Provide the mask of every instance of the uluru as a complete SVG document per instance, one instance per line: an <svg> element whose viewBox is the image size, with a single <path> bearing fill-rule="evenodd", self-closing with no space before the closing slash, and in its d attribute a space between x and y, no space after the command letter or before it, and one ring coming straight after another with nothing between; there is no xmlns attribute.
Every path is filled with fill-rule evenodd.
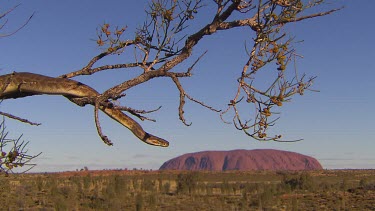
<svg viewBox="0 0 375 211"><path fill-rule="evenodd" d="M252 150L242 150L220 151L205 151L185 154L174 158L165 162L160 168L160 170L202 170L215 171L238 170L319 170L323 169L320 163L315 158L294 152L270 149L256 149Z"/></svg>

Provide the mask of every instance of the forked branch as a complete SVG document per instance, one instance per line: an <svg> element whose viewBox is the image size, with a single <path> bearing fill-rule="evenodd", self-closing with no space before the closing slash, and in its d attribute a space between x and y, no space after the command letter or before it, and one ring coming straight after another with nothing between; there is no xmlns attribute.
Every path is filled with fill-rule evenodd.
<svg viewBox="0 0 375 211"><path fill-rule="evenodd" d="M233 122L234 126L257 140L284 142L281 134L271 135L267 132L278 119L279 110L286 102L290 102L295 94L301 95L312 86L314 77L299 77L297 66L290 68L298 56L293 46L296 41L294 36L284 29L286 25L317 17L328 15L341 9L333 9L311 14L310 9L324 4L324 0L209 0L152 0L146 12L147 18L134 34L129 34L127 27L113 27L106 23L97 28L97 45L102 49L101 53L95 56L81 69L65 74L59 77L68 78L83 75L92 75L99 72L117 69L134 69L138 75L108 89L94 99L81 98L72 101L81 106L88 104L95 105L95 120L99 135L103 140L107 140L105 135L101 131L97 113L100 106L112 106L116 109L126 111L143 120L153 120L143 116L148 112L124 106L116 106L107 104L112 100L120 98L132 88L155 78L166 77L171 79L179 92L179 102L178 115L183 124L188 125L184 116L184 105L188 99L215 112L219 112L224 122ZM193 50L202 40L207 39L214 34L239 27L247 28L251 44L246 45L244 52L248 57L243 63L242 69L238 70L237 88L229 103L223 111L216 109L188 95L179 79L192 76L192 70L207 51L195 60L186 71L176 71L177 67L191 57ZM105 57L125 55L124 52L130 52L126 55L134 55L133 61L126 63L119 63L96 66L97 62ZM189 24L194 24L197 16L203 12L207 22L199 29L195 31L189 30ZM259 72L266 70L273 74L269 79L260 83L258 78ZM214 6L213 14L208 14L204 7ZM231 121L226 120L228 115Z"/></svg>

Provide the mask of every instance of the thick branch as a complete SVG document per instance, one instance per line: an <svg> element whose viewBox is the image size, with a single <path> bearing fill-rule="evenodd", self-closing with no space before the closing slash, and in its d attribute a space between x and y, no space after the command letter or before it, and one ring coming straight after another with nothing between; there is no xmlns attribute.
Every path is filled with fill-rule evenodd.
<svg viewBox="0 0 375 211"><path fill-rule="evenodd" d="M217 28L221 22L226 20L229 16L237 7L240 3L241 1L237 0L228 7L226 11L222 12L224 13L217 18L216 18L209 24L208 24L201 29L197 32L188 37L185 43L185 45L182 49L180 54L164 64L160 69L164 71L168 71L175 67L178 64L182 62L191 55L192 50L195 45L204 37L202 36L209 35L215 33Z"/></svg>

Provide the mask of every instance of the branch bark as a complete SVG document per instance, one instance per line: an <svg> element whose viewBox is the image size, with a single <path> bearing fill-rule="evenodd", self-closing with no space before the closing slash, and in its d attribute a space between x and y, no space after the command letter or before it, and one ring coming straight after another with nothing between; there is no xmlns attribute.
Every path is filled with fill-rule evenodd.
<svg viewBox="0 0 375 211"><path fill-rule="evenodd" d="M293 47L293 36L284 31L285 25L331 14L343 8L333 9L321 12L309 14L309 10L325 3L321 0L256 0L216 0L212 1L216 9L203 27L194 32L188 32L188 23L194 23L194 15L205 12L203 0L153 0L146 11L147 18L144 24L137 30L133 39L124 40L122 36L126 31L126 27L113 29L107 22L97 29L98 37L97 43L99 47L104 48L103 52L95 56L81 69L59 76L61 78L70 78L82 75L91 75L103 71L125 69L141 69L141 73L135 77L114 86L108 89L95 99L74 99L74 103L81 106L88 104L95 105L95 119L99 133L103 139L97 115L98 106L104 105L112 99L120 98L133 87L159 77L166 77L172 80L180 94L178 112L180 120L187 126L192 124L185 121L184 114L184 106L187 99L216 112L221 112L221 117L231 114L233 122L236 128L243 131L248 135L258 140L267 141L283 141L280 134L272 135L267 134L268 129L272 126L278 118L275 109L290 101L291 97L296 94L302 95L312 84L314 77L307 79L300 77L296 68L290 72L289 64L297 57L296 51ZM220 31L229 30L239 27L248 28L252 43L247 51L248 57L239 73L237 90L235 90L234 96L223 112L191 97L185 90L179 78L192 76L191 72L195 65L206 52L196 59L194 63L185 71L173 71L180 64L184 63L192 56L193 50L201 41ZM274 76L267 81L270 85L265 90L254 85L258 74L264 66L272 63L278 67L273 70ZM100 66L94 66L103 58L122 54L130 49L134 49L134 61L127 63L107 64ZM150 119L141 115L140 110L123 106L118 107L126 110L141 119ZM253 112L242 112L238 105L246 103ZM253 113L251 117L242 114ZM294 74L291 78L286 76Z"/></svg>

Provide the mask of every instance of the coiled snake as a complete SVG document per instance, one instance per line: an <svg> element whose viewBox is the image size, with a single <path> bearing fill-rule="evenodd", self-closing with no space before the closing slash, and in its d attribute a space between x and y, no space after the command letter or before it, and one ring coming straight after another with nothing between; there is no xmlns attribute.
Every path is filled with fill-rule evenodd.
<svg viewBox="0 0 375 211"><path fill-rule="evenodd" d="M24 72L20 73L14 73L0 76L0 99L18 98L27 96L47 94L48 95L61 95L71 100L75 98L92 97L96 97L100 95L95 89L74 80L63 78L55 78L37 74ZM137 138L146 143L151 145L165 147L169 146L169 142L163 139L145 132L141 126L133 119L125 114L120 110L103 106L98 107L107 115L129 129Z"/></svg>

